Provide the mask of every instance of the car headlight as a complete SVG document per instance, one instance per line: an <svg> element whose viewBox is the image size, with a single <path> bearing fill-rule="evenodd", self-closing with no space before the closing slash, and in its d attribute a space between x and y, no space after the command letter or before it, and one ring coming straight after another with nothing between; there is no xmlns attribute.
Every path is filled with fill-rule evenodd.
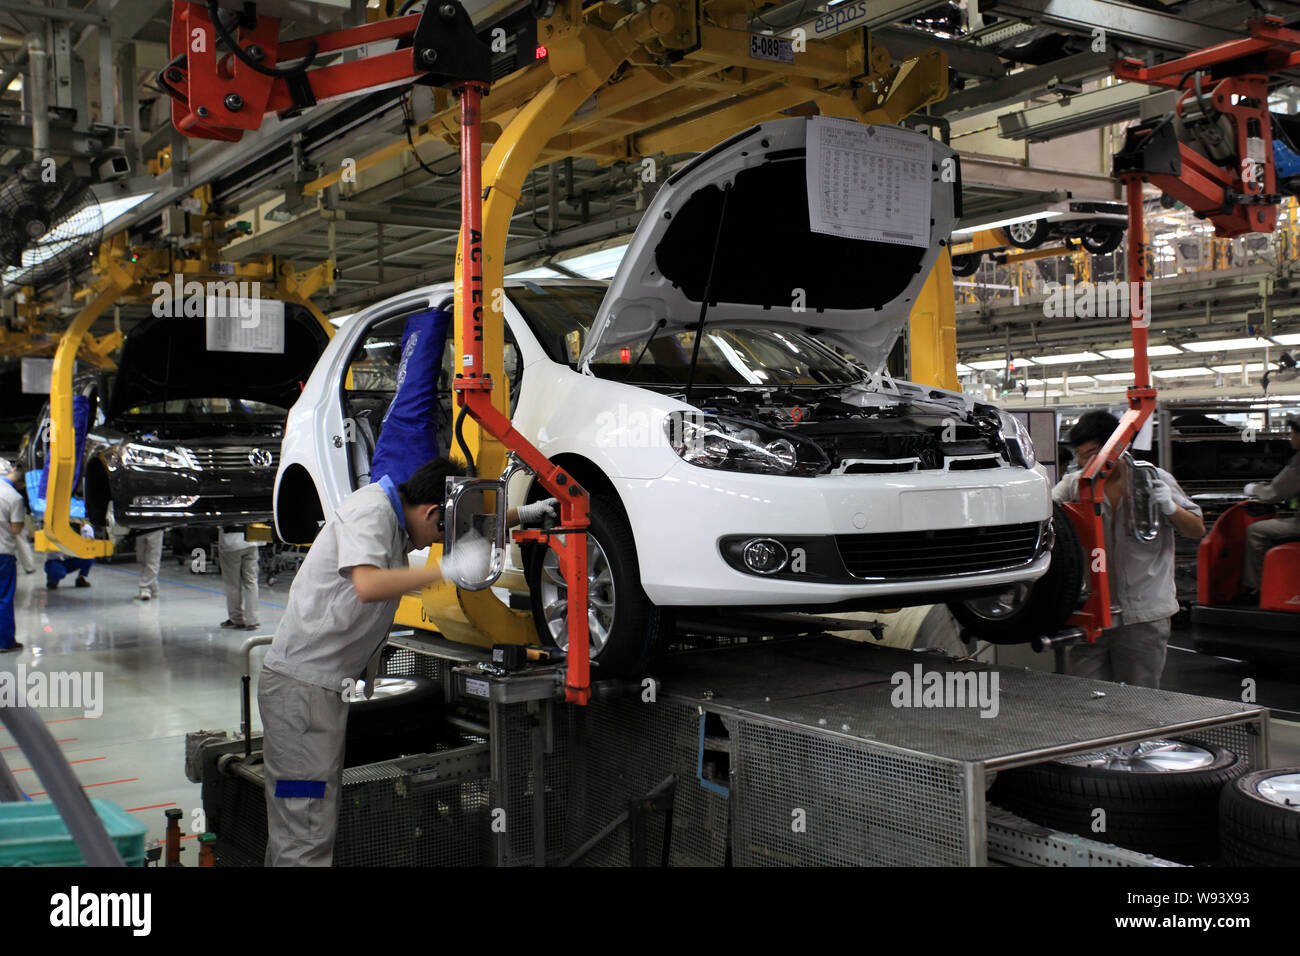
<svg viewBox="0 0 1300 956"><path fill-rule="evenodd" d="M128 467L162 468L175 469L191 469L195 467L194 463L183 450L159 448L135 443L129 443L124 446L121 455L122 463Z"/></svg>
<svg viewBox="0 0 1300 956"><path fill-rule="evenodd" d="M999 410L999 417L1001 425L1000 436L1007 450L1009 460L1014 464L1027 468L1034 468L1037 461L1032 441L1028 429L1018 418L1003 410Z"/></svg>
<svg viewBox="0 0 1300 956"><path fill-rule="evenodd" d="M823 451L812 442L749 421L705 413L676 411L665 416L664 430L671 448L684 460L700 467L753 473L809 476L823 473L829 466L829 460Z"/></svg>

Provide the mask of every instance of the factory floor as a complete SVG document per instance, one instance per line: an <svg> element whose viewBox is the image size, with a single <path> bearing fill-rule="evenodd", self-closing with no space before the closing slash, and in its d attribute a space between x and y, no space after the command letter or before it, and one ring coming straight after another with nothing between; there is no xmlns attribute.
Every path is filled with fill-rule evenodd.
<svg viewBox="0 0 1300 956"><path fill-rule="evenodd" d="M43 708L40 713L90 796L109 799L149 826L149 842L164 836L166 809L180 808L186 847L192 847L200 806L200 788L184 775L184 735L202 729L236 731L240 721L240 644L251 635L273 633L287 599L289 575L261 590L261 627L255 631L223 630L217 625L227 617L219 574L194 572L169 555L161 571L159 597L148 602L135 601L139 569L134 563L97 564L90 573L91 588L76 588L70 576L55 590L47 590L43 573L19 574L17 602L17 638L27 646L19 653L0 655L0 671L102 673L102 695L85 695L80 707ZM1189 631L1175 630L1163 679L1166 690L1240 700L1242 677L1256 677L1259 704L1272 709L1270 743L1273 766L1300 766L1300 673L1263 673L1248 664L1193 652ZM22 788L39 800L44 788L8 732L0 728L0 751ZM194 862L194 850L186 850L181 861ZM255 668L265 651L257 650Z"/></svg>

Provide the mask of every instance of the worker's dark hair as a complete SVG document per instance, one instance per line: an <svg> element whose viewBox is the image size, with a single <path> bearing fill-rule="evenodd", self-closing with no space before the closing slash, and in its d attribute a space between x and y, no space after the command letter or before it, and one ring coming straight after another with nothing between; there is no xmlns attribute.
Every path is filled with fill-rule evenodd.
<svg viewBox="0 0 1300 956"><path fill-rule="evenodd" d="M1094 441L1104 444L1119 426L1119 420L1115 415L1104 409L1094 409L1083 414L1071 429L1069 435L1069 442L1072 447L1076 448L1084 444Z"/></svg>
<svg viewBox="0 0 1300 956"><path fill-rule="evenodd" d="M422 505L431 504L442 505L446 497L446 478L460 474L459 469L445 457L440 457L427 462L418 468L408 480L399 485L398 489L406 503L412 505Z"/></svg>

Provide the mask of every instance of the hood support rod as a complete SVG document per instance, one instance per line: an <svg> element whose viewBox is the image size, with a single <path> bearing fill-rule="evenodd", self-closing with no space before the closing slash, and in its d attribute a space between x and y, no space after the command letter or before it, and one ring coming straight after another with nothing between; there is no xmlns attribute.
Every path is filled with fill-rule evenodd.
<svg viewBox="0 0 1300 956"><path fill-rule="evenodd" d="M722 200L704 292L702 298L688 373L684 400L688 405L692 403L692 396L702 336L712 292L718 254L728 201L732 185L729 181L724 185Z"/></svg>

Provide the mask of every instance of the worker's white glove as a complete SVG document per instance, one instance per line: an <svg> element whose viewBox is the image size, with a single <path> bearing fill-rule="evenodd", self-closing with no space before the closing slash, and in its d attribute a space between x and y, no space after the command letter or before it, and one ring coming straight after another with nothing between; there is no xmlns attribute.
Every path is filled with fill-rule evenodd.
<svg viewBox="0 0 1300 956"><path fill-rule="evenodd" d="M1243 491L1246 496L1253 498L1258 497L1259 483L1252 482L1245 485Z"/></svg>
<svg viewBox="0 0 1300 956"><path fill-rule="evenodd" d="M80 530L80 533L83 538L94 540L95 536L94 528L88 523L82 523Z"/></svg>
<svg viewBox="0 0 1300 956"><path fill-rule="evenodd" d="M520 523L530 523L538 521L547 516L556 517L558 505L557 499L553 497L533 503L521 505L517 509L518 518Z"/></svg>
<svg viewBox="0 0 1300 956"><path fill-rule="evenodd" d="M1156 480L1151 487L1151 494L1161 513L1167 516L1174 514L1178 506L1174 500L1172 490L1169 485L1162 480Z"/></svg>
<svg viewBox="0 0 1300 956"><path fill-rule="evenodd" d="M439 562L442 578L460 585L481 581L488 577L491 570L493 548L491 543L483 538L477 532L471 531L458 539L452 552L443 555Z"/></svg>

